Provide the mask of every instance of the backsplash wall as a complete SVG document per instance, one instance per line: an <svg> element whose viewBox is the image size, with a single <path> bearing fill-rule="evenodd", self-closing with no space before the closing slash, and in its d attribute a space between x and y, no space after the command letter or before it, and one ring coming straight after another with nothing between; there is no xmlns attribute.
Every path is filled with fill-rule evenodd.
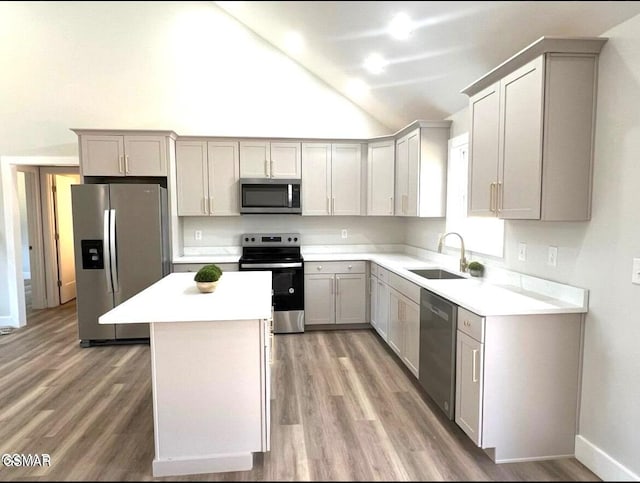
<svg viewBox="0 0 640 483"><path fill-rule="evenodd" d="M330 216L263 215L244 215L231 217L183 217L183 238L185 247L217 247L240 246L240 234L254 232L297 232L301 234L303 245L343 244L347 245L400 244L405 243L405 220L401 218L386 217ZM195 230L202 230L202 240L195 240ZM347 238L342 238L342 229L347 229Z"/></svg>

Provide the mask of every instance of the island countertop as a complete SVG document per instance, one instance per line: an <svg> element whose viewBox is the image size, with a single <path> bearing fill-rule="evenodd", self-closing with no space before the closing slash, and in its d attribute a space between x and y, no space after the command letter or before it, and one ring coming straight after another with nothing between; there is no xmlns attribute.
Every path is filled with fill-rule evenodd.
<svg viewBox="0 0 640 483"><path fill-rule="evenodd" d="M197 288L193 273L171 273L131 298L98 318L99 324L111 324L214 321L233 320L270 319L272 307L272 275L270 271L245 271L241 272L224 272L214 293L200 293Z"/></svg>

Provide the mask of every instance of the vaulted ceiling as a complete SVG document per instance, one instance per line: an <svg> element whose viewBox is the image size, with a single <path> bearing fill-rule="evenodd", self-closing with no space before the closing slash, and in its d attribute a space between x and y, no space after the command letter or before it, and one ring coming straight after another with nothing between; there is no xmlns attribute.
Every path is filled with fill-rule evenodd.
<svg viewBox="0 0 640 483"><path fill-rule="evenodd" d="M479 2L452 1L394 2L310 2L240 1L236 2L215 2L219 7L331 86L393 131L416 119L440 120L466 106L467 98L460 90L542 36L598 36L613 26L640 13L640 1L606 2L577 1L529 2L523 1ZM408 15L413 30L406 40L398 40L389 35L388 25L399 12ZM374 52L383 58L382 72L374 75L364 68L364 59Z"/></svg>

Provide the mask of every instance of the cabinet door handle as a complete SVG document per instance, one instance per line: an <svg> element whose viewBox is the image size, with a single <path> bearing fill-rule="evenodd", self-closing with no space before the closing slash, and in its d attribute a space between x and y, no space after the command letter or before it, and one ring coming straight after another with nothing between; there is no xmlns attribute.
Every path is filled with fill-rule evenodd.
<svg viewBox="0 0 640 483"><path fill-rule="evenodd" d="M477 361L476 363L478 351L479 350L475 349L473 350L472 351L472 382L478 382L477 369Z"/></svg>
<svg viewBox="0 0 640 483"><path fill-rule="evenodd" d="M328 196L326 199L327 203L326 204L326 208L327 214L331 214L330 203L330 199Z"/></svg>
<svg viewBox="0 0 640 483"><path fill-rule="evenodd" d="M339 285L340 280L337 276L335 280L336 286L336 295L340 295L340 283Z"/></svg>
<svg viewBox="0 0 640 483"><path fill-rule="evenodd" d="M202 212L205 214L207 214L207 210L206 197L203 197L202 200Z"/></svg>
<svg viewBox="0 0 640 483"><path fill-rule="evenodd" d="M322 270L322 266L320 265L316 267L318 271Z"/></svg>
<svg viewBox="0 0 640 483"><path fill-rule="evenodd" d="M393 196L391 196L390 199L390 206L389 208L391 216L393 213Z"/></svg>
<svg viewBox="0 0 640 483"><path fill-rule="evenodd" d="M129 173L130 172L129 167L129 157L127 154L125 157L125 173Z"/></svg>
<svg viewBox="0 0 640 483"><path fill-rule="evenodd" d="M503 200L504 196L503 191L503 186L502 182L497 182L497 194L496 198L497 200L497 204L496 211L498 212L502 211L503 207Z"/></svg>
<svg viewBox="0 0 640 483"><path fill-rule="evenodd" d="M272 177L273 177L274 170L273 169L273 160L271 160L270 163L269 176Z"/></svg>
<svg viewBox="0 0 640 483"><path fill-rule="evenodd" d="M489 209L492 213L496 211L495 204L495 198L496 184L492 182L489 186Z"/></svg>
<svg viewBox="0 0 640 483"><path fill-rule="evenodd" d="M122 173L123 173L123 157L121 154L119 157L119 172Z"/></svg>
<svg viewBox="0 0 640 483"><path fill-rule="evenodd" d="M269 177L268 164L267 158L266 160L265 158L264 164L264 168L265 176L268 177Z"/></svg>
<svg viewBox="0 0 640 483"><path fill-rule="evenodd" d="M209 206L210 214L213 214L214 212L214 201L213 197L209 197Z"/></svg>
<svg viewBox="0 0 640 483"><path fill-rule="evenodd" d="M334 214L335 214L335 197L333 197L332 200L332 208L331 213Z"/></svg>

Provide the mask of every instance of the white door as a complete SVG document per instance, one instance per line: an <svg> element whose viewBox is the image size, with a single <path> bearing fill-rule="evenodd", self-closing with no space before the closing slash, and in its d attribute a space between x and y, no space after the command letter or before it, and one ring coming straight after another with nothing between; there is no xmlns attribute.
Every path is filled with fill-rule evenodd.
<svg viewBox="0 0 640 483"><path fill-rule="evenodd" d="M240 178L261 178L270 177L270 149L269 142L261 141L241 141L239 145L240 153L239 157L240 165Z"/></svg>
<svg viewBox="0 0 640 483"><path fill-rule="evenodd" d="M166 138L162 136L124 136L124 142L125 160L124 167L126 176L167 176Z"/></svg>
<svg viewBox="0 0 640 483"><path fill-rule="evenodd" d="M368 153L368 192L367 215L384 216L392 216L394 212L394 206L393 202L394 192L395 164L395 142L391 140L383 142L369 144Z"/></svg>
<svg viewBox="0 0 640 483"><path fill-rule="evenodd" d="M76 292L73 228L72 217L71 190L71 184L80 184L79 175L54 175L55 191L55 196L54 200L57 250L58 264L58 280L60 304L63 304L75 298Z"/></svg>
<svg viewBox="0 0 640 483"><path fill-rule="evenodd" d="M331 215L331 144L325 143L302 143L302 157L304 160L304 171L302 175L302 215Z"/></svg>
<svg viewBox="0 0 640 483"><path fill-rule="evenodd" d="M355 323L366 323L366 283L365 274L336 274L336 324Z"/></svg>
<svg viewBox="0 0 640 483"><path fill-rule="evenodd" d="M403 361L415 376L418 377L419 363L420 318L420 306L416 303L404 297L402 310L404 329L404 346Z"/></svg>
<svg viewBox="0 0 640 483"><path fill-rule="evenodd" d="M408 138L406 136L396 141L396 147L395 154L396 158L395 169L395 216L402 216L406 215L406 206L408 195L408 154Z"/></svg>
<svg viewBox="0 0 640 483"><path fill-rule="evenodd" d="M400 356L403 351L404 340L403 329L403 325L401 315L402 306L401 297L394 289L389 289L389 317L388 340L389 346Z"/></svg>
<svg viewBox="0 0 640 483"><path fill-rule="evenodd" d="M278 143L272 142L270 145L270 154L271 158L270 169L270 176L273 178L282 178L301 179L301 143L285 142Z"/></svg>
<svg viewBox="0 0 640 483"><path fill-rule="evenodd" d="M177 208L179 216L202 216L210 213L207 201L208 193L207 150L207 143L198 141L176 141L176 173L177 195Z"/></svg>
<svg viewBox="0 0 640 483"><path fill-rule="evenodd" d="M305 325L324 324L331 324L335 323L335 280L333 274L313 274L311 275L305 275L305 285L304 289L305 303Z"/></svg>
<svg viewBox="0 0 640 483"><path fill-rule="evenodd" d="M457 335L456 368L456 396L455 421L472 440L476 445L481 446L482 442L482 406L483 384L483 344L479 342L458 330Z"/></svg>
<svg viewBox="0 0 640 483"><path fill-rule="evenodd" d="M332 211L333 215L361 215L361 144L332 144Z"/></svg>
<svg viewBox="0 0 640 483"><path fill-rule="evenodd" d="M239 163L238 146L238 142L208 142L208 153L209 213L216 216L231 216L240 214L239 207L240 190L239 185L240 170Z"/></svg>

